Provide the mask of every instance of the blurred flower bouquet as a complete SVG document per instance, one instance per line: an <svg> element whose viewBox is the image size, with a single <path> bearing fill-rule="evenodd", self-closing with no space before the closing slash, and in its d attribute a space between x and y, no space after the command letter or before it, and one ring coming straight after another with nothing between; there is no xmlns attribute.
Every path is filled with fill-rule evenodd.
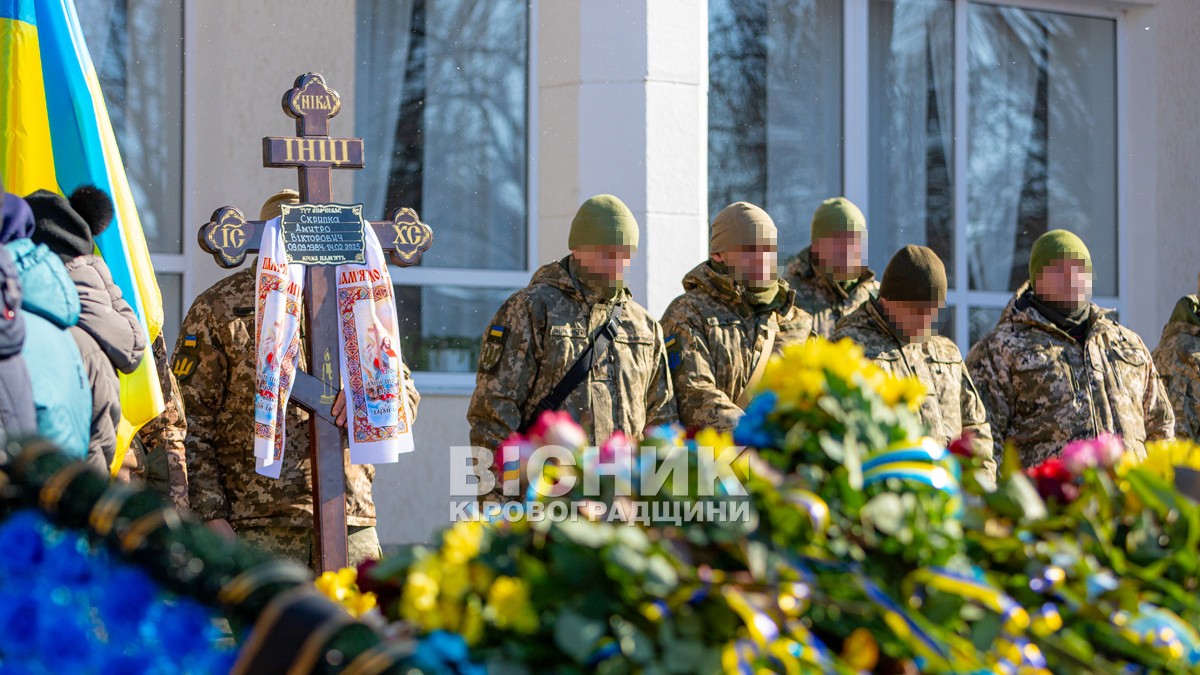
<svg viewBox="0 0 1200 675"><path fill-rule="evenodd" d="M987 577L1029 611L1032 643L1041 649L1054 672L1193 672L1200 664L1200 637L1193 628L1200 616L1195 590L1200 584L1200 506L1178 493L1171 484L1175 466L1200 455L1193 444L1182 442L1148 443L1145 461L1125 451L1119 438L1107 435L1066 445L1061 454L1023 473L1015 465L1015 453L1007 452L997 491L985 495L985 503L971 513L968 541L972 559L987 569Z"/></svg>
<svg viewBox="0 0 1200 675"><path fill-rule="evenodd" d="M581 672L715 673L752 665L767 672L784 672L803 663L819 670L831 662L801 624L778 609L778 597L786 594L788 608L799 610L805 590L790 584L782 591L753 560L751 510L731 471L711 471L705 457L719 456L733 445L731 438L708 431L687 439L678 428L654 429L638 451L620 434L600 448L583 448L584 434L568 416L547 413L525 438L509 439L520 459L520 490L527 500L506 505L499 518L458 522L441 534L439 543L360 570L357 587L375 594L385 615L441 642L461 639L461 655L505 672ZM529 467L533 449L549 445L572 448L571 460ZM609 468L594 484L588 483L601 465ZM745 517L733 517L740 502Z"/></svg>
<svg viewBox="0 0 1200 675"><path fill-rule="evenodd" d="M116 560L104 547L94 546L79 532L56 528L33 510L21 510L7 516L0 528L0 626L0 671L15 673L137 673L160 672L227 673L237 655L232 645L222 646L220 633L213 627L214 612L194 601L167 594L139 568Z"/></svg>
<svg viewBox="0 0 1200 675"><path fill-rule="evenodd" d="M788 348L772 362L735 433L650 429L640 449L619 434L599 448L584 448L584 433L565 415L549 413L496 460L496 477L517 500L485 511L488 517L454 524L434 544L326 581L327 593L418 640L417 655L436 672L524 672L601 673L832 672L1189 673L1200 666L1200 602L1200 507L1173 488L1177 466L1200 467L1200 449L1186 444L1148 444L1144 462L1124 453L1119 438L1103 437L1070 445L1054 460L1023 473L1009 451L994 486L962 440L945 449L928 440L915 412L925 396L920 383L882 373L853 344L816 341ZM541 449L552 444L566 450L547 461Z"/></svg>

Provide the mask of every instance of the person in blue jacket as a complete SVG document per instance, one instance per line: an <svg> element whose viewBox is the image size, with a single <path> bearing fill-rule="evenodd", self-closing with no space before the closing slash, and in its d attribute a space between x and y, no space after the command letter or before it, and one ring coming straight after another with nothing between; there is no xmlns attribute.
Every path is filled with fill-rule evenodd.
<svg viewBox="0 0 1200 675"><path fill-rule="evenodd" d="M16 195L5 193L3 222L0 228L0 239L14 259L22 289L21 309L25 323L25 340L21 352L29 372L39 435L53 442L70 455L83 460L88 454L92 406L92 393L78 348L68 329L79 321L80 309L79 295L61 260L44 245L37 245L30 239L35 223L31 209L25 201ZM104 460L102 455L96 465L103 466Z"/></svg>
<svg viewBox="0 0 1200 675"><path fill-rule="evenodd" d="M29 376L21 351L25 341L25 322L21 308L21 287L13 258L4 246L0 244L0 443L4 443L7 438L24 438L37 434L36 419ZM0 190L0 213L7 215L9 211L7 202Z"/></svg>

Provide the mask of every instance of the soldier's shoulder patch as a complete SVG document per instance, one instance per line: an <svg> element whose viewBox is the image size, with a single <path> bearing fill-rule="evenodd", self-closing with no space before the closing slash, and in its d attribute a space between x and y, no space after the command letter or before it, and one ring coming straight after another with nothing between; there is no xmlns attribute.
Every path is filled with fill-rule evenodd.
<svg viewBox="0 0 1200 675"><path fill-rule="evenodd" d="M682 362L682 346L677 334L671 334L665 338L664 342L667 353L668 365L671 370L675 370Z"/></svg>
<svg viewBox="0 0 1200 675"><path fill-rule="evenodd" d="M491 325L486 334L481 350L479 361L479 368L481 372L492 372L497 368L504 350L507 328L501 325Z"/></svg>
<svg viewBox="0 0 1200 675"><path fill-rule="evenodd" d="M198 345L197 335L189 334L184 336L172 365L172 371L178 382L185 382L194 374L198 361L197 349Z"/></svg>

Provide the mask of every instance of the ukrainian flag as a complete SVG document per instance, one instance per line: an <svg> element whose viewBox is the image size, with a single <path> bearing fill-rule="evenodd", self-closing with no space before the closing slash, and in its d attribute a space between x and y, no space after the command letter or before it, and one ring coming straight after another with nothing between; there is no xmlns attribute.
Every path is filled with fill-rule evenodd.
<svg viewBox="0 0 1200 675"><path fill-rule="evenodd" d="M41 188L67 195L84 184L93 184L112 196L116 213L113 225L96 239L97 248L152 341L159 335L163 321L162 302L143 232L90 55L71 0L0 0L0 177L7 191L23 196ZM122 421L118 433L118 447L113 469L114 475L137 429L164 410L163 398L149 344L142 362L133 374L121 376Z"/></svg>

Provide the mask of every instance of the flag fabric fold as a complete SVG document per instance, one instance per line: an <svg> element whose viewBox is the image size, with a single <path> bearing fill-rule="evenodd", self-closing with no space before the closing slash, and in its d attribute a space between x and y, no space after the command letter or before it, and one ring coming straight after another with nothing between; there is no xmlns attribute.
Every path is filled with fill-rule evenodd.
<svg viewBox="0 0 1200 675"><path fill-rule="evenodd" d="M0 178L8 191L22 196L43 188L66 196L82 185L93 184L113 197L115 224L96 239L97 250L107 264L118 287L135 312L150 341L159 335L163 321L162 301L142 228L97 77L71 0L0 0ZM165 408L152 353L148 350L135 372L121 376L122 419L118 429L117 453L112 469L115 474L136 431Z"/></svg>

